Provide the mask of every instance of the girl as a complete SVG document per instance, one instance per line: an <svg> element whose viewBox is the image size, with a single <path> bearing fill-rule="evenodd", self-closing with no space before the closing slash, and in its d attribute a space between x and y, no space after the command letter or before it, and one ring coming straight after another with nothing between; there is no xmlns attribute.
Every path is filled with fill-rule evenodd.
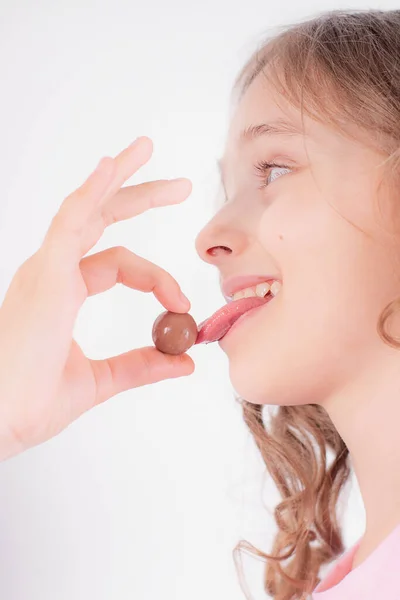
<svg viewBox="0 0 400 600"><path fill-rule="evenodd" d="M245 421L283 498L275 512L278 529L272 555L252 550L266 559L265 592L276 600L367 600L400 598L400 572L396 558L400 553L400 446L398 433L400 389L399 321L400 289L398 193L400 164L400 11L333 11L293 26L262 44L239 73L234 88L234 109L221 166L225 203L195 240L200 258L219 268L222 290L228 302L273 293L269 302L247 313L218 342L229 359L231 380L241 400ZM120 189L123 183L151 158L152 142L143 136L114 159L107 157L81 187L66 198L52 222L41 248L17 270L0 310L0 457L5 459L58 433L86 410L125 390L167 378L192 374L195 365L188 355L168 356L150 346L105 360L88 360L72 338L73 324L86 297L102 292L119 282L143 291L152 291L168 311L186 312L191 308L175 280L165 271L119 246L84 258L108 225L154 207L183 201L192 190L188 180L150 182ZM344 545L335 510L339 496L353 466L367 514L365 535L343 557ZM340 557L323 582L318 576L321 566ZM276 406L268 422L263 418L266 404Z"/></svg>

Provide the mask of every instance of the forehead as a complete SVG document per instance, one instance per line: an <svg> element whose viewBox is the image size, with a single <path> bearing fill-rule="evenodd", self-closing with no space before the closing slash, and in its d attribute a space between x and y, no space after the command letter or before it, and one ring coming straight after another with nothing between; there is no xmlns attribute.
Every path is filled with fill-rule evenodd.
<svg viewBox="0 0 400 600"><path fill-rule="evenodd" d="M231 118L223 156L217 162L219 170L223 178L227 164L234 158L252 147L265 147L278 145L282 149L308 156L315 154L322 155L343 155L343 147L348 141L336 130L331 127L313 119L304 111L302 116L300 109L290 103L283 90L277 90L261 72L253 81L235 107Z"/></svg>
<svg viewBox="0 0 400 600"><path fill-rule="evenodd" d="M265 144L271 142L282 142L282 146L288 147L299 146L304 149L304 145L313 129L305 114L303 125L300 112L287 101L283 91L279 94L264 77L260 74L251 84L235 108L230 122L224 154L217 162L219 170L224 180L225 166L233 156L244 151L251 145Z"/></svg>
<svg viewBox="0 0 400 600"><path fill-rule="evenodd" d="M284 90L278 91L271 85L261 72L254 80L236 106L231 120L228 134L232 141L240 141L242 131L246 129L250 124L257 124L265 122L278 122L280 121L290 123L297 132L302 132L306 133L310 126L309 120L305 114L303 125L300 112L296 107L292 106L286 98Z"/></svg>

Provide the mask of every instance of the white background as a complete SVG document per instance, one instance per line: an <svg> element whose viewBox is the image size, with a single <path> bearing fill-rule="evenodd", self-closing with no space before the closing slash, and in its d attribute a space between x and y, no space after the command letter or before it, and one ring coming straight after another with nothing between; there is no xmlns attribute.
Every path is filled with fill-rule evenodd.
<svg viewBox="0 0 400 600"><path fill-rule="evenodd" d="M111 226L91 252L121 244L172 272L192 302L191 313L199 323L223 304L216 269L201 262L194 248L195 235L214 213L218 189L216 161L222 154L229 115L229 94L237 70L268 31L333 8L350 8L346 3L309 1L300 13L294 2L280 5L259 0L154 1L2 0L0 10L0 114L1 130L0 271L1 299L17 267L39 247L50 221L65 197L82 183L103 155L114 156L139 135L147 135L154 141L154 157L127 184L161 178L188 177L193 181L193 194L181 205L162 208ZM194 375L125 392L83 416L58 437L0 465L0 598L7 600L154 600L159 598L179 600L242 600L231 551L242 537L269 552L275 528L272 512L279 499L273 484L263 485L265 469L245 426L228 377L228 361L217 344L193 347L189 352L197 364ZM119 286L87 300L79 315L74 336L90 358L103 358L151 343L152 323L163 308L154 297ZM346 543L351 545L364 531L364 512L355 481L343 506ZM263 562L242 555L246 578L254 599L267 598L262 589ZM379 2L379 8L395 8L394 4ZM351 8L366 8L354 1Z"/></svg>

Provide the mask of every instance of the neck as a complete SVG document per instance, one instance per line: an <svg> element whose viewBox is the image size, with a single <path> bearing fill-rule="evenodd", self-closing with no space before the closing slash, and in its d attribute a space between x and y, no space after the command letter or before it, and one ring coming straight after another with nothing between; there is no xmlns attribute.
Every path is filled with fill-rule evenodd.
<svg viewBox="0 0 400 600"><path fill-rule="evenodd" d="M349 450L352 464L359 486L366 514L366 529L353 561L353 569L362 563L393 530L400 522L400 434L399 430L400 418L400 357L397 350L389 348L385 356L385 361L374 359L358 378L349 383L341 393L331 397L323 404L336 428Z"/></svg>

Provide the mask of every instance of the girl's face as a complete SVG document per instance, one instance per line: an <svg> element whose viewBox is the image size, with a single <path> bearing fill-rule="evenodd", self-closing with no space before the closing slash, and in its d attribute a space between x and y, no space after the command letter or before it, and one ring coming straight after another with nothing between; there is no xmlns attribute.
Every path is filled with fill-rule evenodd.
<svg viewBox="0 0 400 600"><path fill-rule="evenodd" d="M284 285L276 298L243 320L219 342L229 361L230 378L237 393L249 402L284 405L324 403L370 369L376 370L385 358L386 346L377 333L378 318L384 307L400 293L400 282L395 272L396 246L389 244L389 232L396 206L383 185L378 203L377 187L384 172L378 165L384 157L366 146L350 140L304 115L305 138L301 135L265 134L242 138L243 129L284 120L301 129L301 115L280 95L278 105L266 80L260 75L253 82L240 102L232 118L222 162L225 204L197 236L196 247L201 259L219 268L222 285L228 278L240 275L277 275ZM270 169L263 178L253 168L261 160L288 166Z"/></svg>

